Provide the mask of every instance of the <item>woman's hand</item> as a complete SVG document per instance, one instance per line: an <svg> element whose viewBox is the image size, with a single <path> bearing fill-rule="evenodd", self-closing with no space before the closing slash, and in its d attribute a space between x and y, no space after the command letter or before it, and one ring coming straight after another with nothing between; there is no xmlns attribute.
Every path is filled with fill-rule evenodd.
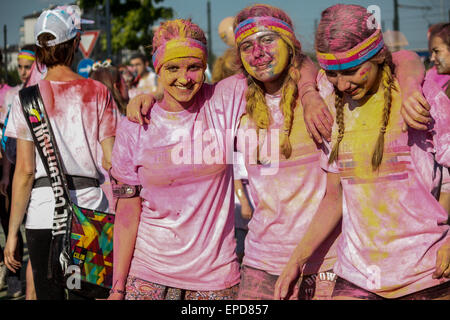
<svg viewBox="0 0 450 320"><path fill-rule="evenodd" d="M129 101L126 110L126 116L130 121L139 123L141 125L150 123L150 118L148 114L150 110L153 106L155 104L156 100L154 96L150 94L140 94Z"/></svg>
<svg viewBox="0 0 450 320"><path fill-rule="evenodd" d="M17 244L18 239L17 234L9 234L7 238L7 239L4 251L4 260L5 264L9 270L16 274L16 270L20 268L21 266L21 261L16 260L15 255Z"/></svg>
<svg viewBox="0 0 450 320"><path fill-rule="evenodd" d="M7 194L7 190L9 186L10 183L9 176L4 176L0 181L0 194L6 197L8 196Z"/></svg>
<svg viewBox="0 0 450 320"><path fill-rule="evenodd" d="M300 283L300 278L305 263L300 261L292 256L288 263L284 268L282 273L279 277L275 285L274 294L274 300L297 300L299 291Z"/></svg>
<svg viewBox="0 0 450 320"><path fill-rule="evenodd" d="M448 278L450 278L450 237L447 238L447 239L438 250L437 252L436 259L436 268L434 273L433 274L433 279L439 279L443 277Z"/></svg>
<svg viewBox="0 0 450 320"><path fill-rule="evenodd" d="M315 141L319 144L323 142L322 137L328 141L332 140L331 139L331 135L333 123L333 117L330 112L327 106L318 92L316 90L306 93L303 99L304 119L306 126L308 131Z"/></svg>
<svg viewBox="0 0 450 320"><path fill-rule="evenodd" d="M402 91L402 103L401 114L405 122L403 127L403 131L407 131L407 126L419 130L428 130L428 125L431 121L430 111L430 106L423 95L420 86L414 85L412 84Z"/></svg>

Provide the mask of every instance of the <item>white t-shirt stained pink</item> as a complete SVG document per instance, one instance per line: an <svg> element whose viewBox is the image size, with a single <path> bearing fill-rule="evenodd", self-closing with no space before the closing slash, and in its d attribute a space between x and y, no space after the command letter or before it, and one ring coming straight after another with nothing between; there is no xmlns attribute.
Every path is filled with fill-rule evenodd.
<svg viewBox="0 0 450 320"><path fill-rule="evenodd" d="M98 155L101 150L100 144L104 139L115 136L119 112L109 90L100 82L90 79L83 79L64 82L39 80L39 87L61 157L67 174L95 178L102 183L104 179L97 162ZM26 227L30 229L52 229L54 207L54 196L51 187L33 188L27 213ZM16 96L10 114L5 136L32 141L32 135L24 117L18 94ZM70 190L74 202L83 207L100 210L107 211L108 205L107 199L100 188L91 187L79 190ZM36 168L35 179L47 176L38 152L36 150ZM53 95L53 100L48 89L50 85Z"/></svg>
<svg viewBox="0 0 450 320"><path fill-rule="evenodd" d="M179 112L167 112L156 103L151 111L151 123L145 127L124 119L120 122L113 152L112 165L112 175L121 182L134 185L142 185L142 209L135 248L129 274L144 280L167 286L191 290L221 290L239 284L239 265L235 252L234 225L234 195L232 162L225 160L233 151L233 140L238 120L244 109L245 78L238 75L227 79L214 86L204 84L194 98L195 102L190 109Z"/></svg>

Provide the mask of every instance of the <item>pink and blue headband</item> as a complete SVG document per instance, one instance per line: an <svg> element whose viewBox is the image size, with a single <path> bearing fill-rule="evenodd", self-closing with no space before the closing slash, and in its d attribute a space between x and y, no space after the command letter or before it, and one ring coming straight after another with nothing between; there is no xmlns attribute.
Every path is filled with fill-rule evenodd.
<svg viewBox="0 0 450 320"><path fill-rule="evenodd" d="M353 48L344 52L336 53L324 53L317 51L316 53L319 64L324 70L345 70L359 65L365 62L374 56L384 47L384 43L381 30L378 30L368 38Z"/></svg>

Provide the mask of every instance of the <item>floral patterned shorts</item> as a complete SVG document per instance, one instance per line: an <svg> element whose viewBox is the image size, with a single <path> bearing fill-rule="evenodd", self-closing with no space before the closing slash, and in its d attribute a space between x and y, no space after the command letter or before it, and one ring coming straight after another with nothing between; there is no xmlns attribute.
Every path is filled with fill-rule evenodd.
<svg viewBox="0 0 450 320"><path fill-rule="evenodd" d="M239 286L238 284L232 287L226 289L213 291L196 291L170 287L151 282L132 276L128 276L127 280L125 300L234 300L237 296Z"/></svg>
<svg viewBox="0 0 450 320"><path fill-rule="evenodd" d="M250 267L244 265L241 270L241 281L238 296L238 300L273 300L275 286L278 276L267 273L267 272ZM331 300L331 298L337 276L330 270L330 271L318 273L319 274L306 275L302 277L298 295L298 300Z"/></svg>

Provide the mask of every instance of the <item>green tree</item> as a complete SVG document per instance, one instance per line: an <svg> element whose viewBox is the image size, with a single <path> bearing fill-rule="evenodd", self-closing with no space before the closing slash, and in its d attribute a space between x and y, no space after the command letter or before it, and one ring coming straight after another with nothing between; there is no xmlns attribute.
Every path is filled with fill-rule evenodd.
<svg viewBox="0 0 450 320"><path fill-rule="evenodd" d="M154 5L165 1L163 0L110 0L111 22L111 46L113 52L117 52L123 48L127 48L135 51L141 45L147 46L152 44L152 33L151 26L159 19L170 19L173 15L173 10L169 7L156 6ZM105 7L105 0L80 0L80 7L84 9L89 9L101 5ZM106 47L106 39L104 36L102 40L102 45L105 50Z"/></svg>

